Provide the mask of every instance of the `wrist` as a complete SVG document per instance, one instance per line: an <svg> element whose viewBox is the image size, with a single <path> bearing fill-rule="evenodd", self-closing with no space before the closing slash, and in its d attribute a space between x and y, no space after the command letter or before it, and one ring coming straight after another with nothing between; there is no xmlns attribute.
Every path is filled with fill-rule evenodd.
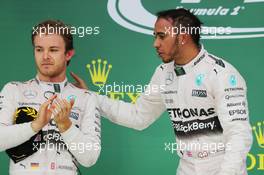
<svg viewBox="0 0 264 175"><path fill-rule="evenodd" d="M38 125L36 121L32 121L34 122L31 122L31 127L34 132L37 133L41 130L41 127Z"/></svg>
<svg viewBox="0 0 264 175"><path fill-rule="evenodd" d="M72 124L71 120L66 120L65 122L61 123L58 124L57 122L57 126L59 130L61 134L62 133L66 131L70 128Z"/></svg>

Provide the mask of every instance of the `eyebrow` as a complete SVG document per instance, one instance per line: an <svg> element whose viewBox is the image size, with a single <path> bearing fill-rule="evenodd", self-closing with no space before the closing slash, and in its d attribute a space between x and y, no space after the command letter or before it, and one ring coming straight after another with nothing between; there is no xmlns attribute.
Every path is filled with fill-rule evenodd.
<svg viewBox="0 0 264 175"><path fill-rule="evenodd" d="M57 46L56 46L52 46L49 48L61 48Z"/></svg>
<svg viewBox="0 0 264 175"><path fill-rule="evenodd" d="M49 48L61 48L57 46L56 46L52 46ZM35 48L44 48L41 46L37 46L39 45L35 46Z"/></svg>

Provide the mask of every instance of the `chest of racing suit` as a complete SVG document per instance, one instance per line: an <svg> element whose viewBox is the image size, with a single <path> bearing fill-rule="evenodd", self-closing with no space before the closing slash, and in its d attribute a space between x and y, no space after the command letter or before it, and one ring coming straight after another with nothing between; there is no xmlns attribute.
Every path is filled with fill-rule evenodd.
<svg viewBox="0 0 264 175"><path fill-rule="evenodd" d="M176 136L176 145L174 145L181 159L178 171L178 175L243 175L247 174L246 169L245 160L252 143L252 135L248 117L249 113L246 95L247 90L245 81L236 69L229 63L209 53L201 47L199 54L190 62L183 66L176 65L172 62L158 66L145 92L140 95L135 104L131 104L120 101L112 100L102 96L98 96L99 104L102 114L115 123L136 129L141 130L147 127L152 123L166 110L169 114L173 129Z"/></svg>
<svg viewBox="0 0 264 175"><path fill-rule="evenodd" d="M75 128L83 127L85 112L87 113L88 97L90 92L78 89L66 80L64 82L57 84L41 82L36 78L23 83L19 82L13 82L9 83L9 91L7 87L1 95L7 96L13 93L14 98L10 104L2 104L4 108L1 112L5 113L6 118L1 119L1 123L8 125L13 123L17 116L22 112L26 113L36 118L36 111L38 111L41 105L49 98L56 93L59 98L69 100L73 98L75 102L70 115L70 119ZM53 119L42 129L43 135L43 142L35 146L38 151L20 162L15 163L10 159L10 166L9 170L10 174L48 174L53 175L57 174L70 175L77 174L77 161L71 152L67 150L67 146L74 146L72 145L66 145ZM95 113L96 117L93 118L96 120L89 119L93 125L96 125L95 130L90 130L100 141L100 121L99 114ZM85 149L85 145L73 145L78 149ZM98 150L100 146L98 141ZM9 116L14 116L13 118ZM13 139L19 139L19 135L18 138Z"/></svg>
<svg viewBox="0 0 264 175"><path fill-rule="evenodd" d="M225 161L226 154L242 146L237 143L232 142L230 139L234 133L239 131L243 126L248 134L246 137L240 139L247 139L247 142L240 140L248 150L242 153L240 158L243 168L232 170L234 174L246 174L246 167L245 163L246 153L249 149L251 135L248 119L248 106L246 96L246 85L240 74L228 63L204 51L203 50L196 58L186 65L182 66L178 66L172 63L161 65L160 69L164 69L161 80L165 86L161 90L162 98L170 117L177 140L176 147L179 156L182 158L181 165L178 170L180 174L188 174L192 173L183 167L194 165L193 171L197 174L211 174L220 175L222 171L231 171L229 170L222 170L221 164ZM209 163L216 159L215 164ZM208 165L203 166L203 162Z"/></svg>

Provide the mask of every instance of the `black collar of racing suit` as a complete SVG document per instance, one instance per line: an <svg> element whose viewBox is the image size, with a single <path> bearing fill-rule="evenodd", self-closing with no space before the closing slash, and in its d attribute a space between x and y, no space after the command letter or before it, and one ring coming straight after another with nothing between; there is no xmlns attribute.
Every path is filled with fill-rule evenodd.
<svg viewBox="0 0 264 175"><path fill-rule="evenodd" d="M44 89L47 91L51 91L56 93L60 93L63 89L65 87L66 87L68 83L67 78L65 78L65 80L61 82L55 82L57 83L51 82L49 82L41 81L37 75L35 78L35 80L37 83L39 85Z"/></svg>
<svg viewBox="0 0 264 175"><path fill-rule="evenodd" d="M190 62L182 66L178 65L174 63L174 70L177 76L185 75L186 74L191 71L194 66L195 66L205 57L206 51L203 46L202 44L200 50L200 51L197 56L190 61Z"/></svg>

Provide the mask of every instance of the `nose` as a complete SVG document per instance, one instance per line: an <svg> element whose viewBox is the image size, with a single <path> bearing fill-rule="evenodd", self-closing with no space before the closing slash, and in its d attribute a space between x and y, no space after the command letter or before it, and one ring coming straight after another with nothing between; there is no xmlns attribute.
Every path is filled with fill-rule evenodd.
<svg viewBox="0 0 264 175"><path fill-rule="evenodd" d="M49 55L49 50L48 52L47 50L43 52L43 56L42 54L44 60L46 60L50 58Z"/></svg>
<svg viewBox="0 0 264 175"><path fill-rule="evenodd" d="M158 38L157 37L154 41L153 46L154 48L158 49L160 46L160 42Z"/></svg>

